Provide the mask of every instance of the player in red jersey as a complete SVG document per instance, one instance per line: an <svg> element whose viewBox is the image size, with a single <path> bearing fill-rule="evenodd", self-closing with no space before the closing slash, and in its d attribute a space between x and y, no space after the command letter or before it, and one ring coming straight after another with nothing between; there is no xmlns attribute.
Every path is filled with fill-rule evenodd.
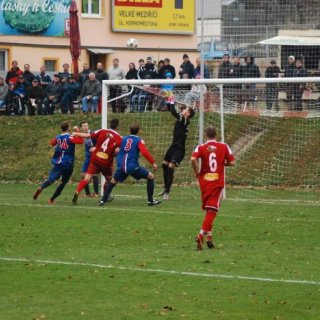
<svg viewBox="0 0 320 320"><path fill-rule="evenodd" d="M114 157L122 141L122 138L116 130L119 125L119 119L112 119L110 122L110 129L101 129L97 131L90 133L85 133L75 132L74 135L79 136L85 138L92 138L96 140L96 145L91 155L89 166L86 172L84 179L81 180L78 185L72 201L75 206L77 204L78 198L80 193L89 182L91 180L92 176L101 172L104 176L107 182L111 180L112 174L112 170ZM110 196L109 201L113 200Z"/></svg>
<svg viewBox="0 0 320 320"><path fill-rule="evenodd" d="M191 161L192 166L198 180L202 196L202 209L207 211L200 231L196 239L197 247L198 251L203 249L204 236L207 236L207 246L211 249L215 247L212 238L212 226L219 210L221 198L222 198L225 181L224 176L225 166L232 166L236 163L234 157L228 145L215 140L216 134L216 130L213 126L206 129L207 142L198 146L192 154ZM198 160L201 160L201 169L199 169Z"/></svg>

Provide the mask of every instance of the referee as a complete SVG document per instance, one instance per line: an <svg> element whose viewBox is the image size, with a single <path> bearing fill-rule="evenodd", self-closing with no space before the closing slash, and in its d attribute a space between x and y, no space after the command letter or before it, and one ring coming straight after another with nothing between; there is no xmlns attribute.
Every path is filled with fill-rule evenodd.
<svg viewBox="0 0 320 320"><path fill-rule="evenodd" d="M188 133L188 128L190 123L190 119L194 116L195 112L191 107L185 107L179 114L176 110L174 102L169 102L171 103L167 103L168 108L172 115L177 119L174 126L172 143L168 149L164 157L162 165L163 171L164 187L163 191L158 196L162 196L164 200L169 200L169 195L173 181L175 168L179 166L185 155L185 144Z"/></svg>

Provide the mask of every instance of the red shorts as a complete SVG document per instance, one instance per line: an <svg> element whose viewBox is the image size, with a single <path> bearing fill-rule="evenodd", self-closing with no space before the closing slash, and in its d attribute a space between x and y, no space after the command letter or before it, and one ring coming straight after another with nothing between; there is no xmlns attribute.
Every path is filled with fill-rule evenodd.
<svg viewBox="0 0 320 320"><path fill-rule="evenodd" d="M207 186L209 185L203 186L200 185L200 187L202 195L202 208L203 210L208 209L213 209L219 212L220 204L223 194L223 187L219 187L211 188Z"/></svg>
<svg viewBox="0 0 320 320"><path fill-rule="evenodd" d="M107 165L104 163L96 161L93 158L90 162L89 166L86 173L93 175L97 174L101 172L107 180L111 178L112 176L112 166L108 165Z"/></svg>

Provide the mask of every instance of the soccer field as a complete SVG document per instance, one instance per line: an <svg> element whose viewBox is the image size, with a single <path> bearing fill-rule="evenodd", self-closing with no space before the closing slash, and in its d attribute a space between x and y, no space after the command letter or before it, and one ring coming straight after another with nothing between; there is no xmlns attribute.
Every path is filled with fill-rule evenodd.
<svg viewBox="0 0 320 320"><path fill-rule="evenodd" d="M199 230L203 216L198 193L195 189L175 188L169 201L155 207L147 207L144 185L118 186L114 192L116 199L102 208L96 206L97 199L79 198L79 206L72 206L71 201L75 186L69 185L53 207L46 204L53 191L53 187L47 188L36 202L31 199L36 185L10 184L0 184L0 223L0 283L1 287L0 310L0 319L6 320L37 319L162 319L320 319L320 266L319 203L264 202L225 200L215 224L214 237L217 246L215 250L204 249L201 253L195 250L194 238Z"/></svg>

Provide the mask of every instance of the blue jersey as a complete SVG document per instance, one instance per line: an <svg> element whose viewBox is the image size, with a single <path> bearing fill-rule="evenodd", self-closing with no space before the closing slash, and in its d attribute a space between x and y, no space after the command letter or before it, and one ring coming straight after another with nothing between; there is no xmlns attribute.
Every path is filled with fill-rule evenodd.
<svg viewBox="0 0 320 320"><path fill-rule="evenodd" d="M123 137L119 152L117 158L117 168L122 170L125 172L127 172L136 168L139 167L139 163L140 145L141 144L143 143L141 138L135 135L131 135Z"/></svg>
<svg viewBox="0 0 320 320"><path fill-rule="evenodd" d="M55 147L55 151L51 162L52 162L53 165L59 164L64 165L73 165L75 158L75 143L83 143L83 139L76 137L71 136L69 133L64 133L57 136L56 137L52 143L52 145L56 145Z"/></svg>
<svg viewBox="0 0 320 320"><path fill-rule="evenodd" d="M90 160L91 154L90 149L96 145L96 141L94 139L90 138L86 138L84 141L85 149L85 156L86 160ZM90 133L91 133L91 131L87 132Z"/></svg>

